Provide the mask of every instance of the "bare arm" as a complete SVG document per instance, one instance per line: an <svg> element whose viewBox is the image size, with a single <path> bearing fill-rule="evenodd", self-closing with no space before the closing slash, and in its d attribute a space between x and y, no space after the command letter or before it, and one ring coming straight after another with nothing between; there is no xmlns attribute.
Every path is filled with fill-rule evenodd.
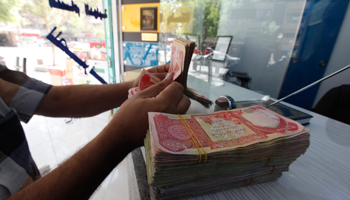
<svg viewBox="0 0 350 200"><path fill-rule="evenodd" d="M61 86L53 86L50 90L42 103L38 109L35 114L53 117L87 117L96 115L100 113L120 106L127 98L128 94L128 90L133 86L133 82L126 82L126 83L103 85L83 85Z"/></svg>
<svg viewBox="0 0 350 200"><path fill-rule="evenodd" d="M4 101L7 105L9 105L11 101L19 89L21 87L17 85L6 81L0 78L0 96Z"/></svg>
<svg viewBox="0 0 350 200"><path fill-rule="evenodd" d="M129 89L137 85L136 81L118 84L100 85L84 85L62 86L54 86L51 88L41 104L36 111L35 114L54 117L86 117L95 115L113 108L119 107L127 98ZM16 83L9 82L0 78L0 96L8 106L20 88L19 84L23 84L23 81L25 74L18 72L6 70L11 76L12 80L17 81Z"/></svg>
<svg viewBox="0 0 350 200"><path fill-rule="evenodd" d="M147 113L153 111L157 112L180 113L185 113L190 104L189 99L183 95L183 87L178 83L171 83L173 76L171 76L159 83L138 93L123 104L111 121L98 136L64 163L50 173L14 195L9 199L88 199L89 197L111 171L130 151L137 147L142 145L148 125L148 120Z"/></svg>
<svg viewBox="0 0 350 200"><path fill-rule="evenodd" d="M101 85L87 85L65 86L54 86L51 88L43 102L37 110L35 114L53 117L87 117L96 115L100 113L120 106L127 98L129 89L138 85L139 77L135 81L117 84ZM163 79L170 65L163 65L149 69L148 71L156 74Z"/></svg>

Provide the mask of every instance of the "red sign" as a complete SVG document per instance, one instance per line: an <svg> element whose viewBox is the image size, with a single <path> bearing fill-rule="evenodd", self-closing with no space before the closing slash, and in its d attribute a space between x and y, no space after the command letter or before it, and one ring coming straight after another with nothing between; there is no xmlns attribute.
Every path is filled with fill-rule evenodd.
<svg viewBox="0 0 350 200"><path fill-rule="evenodd" d="M21 33L21 36L32 37L40 37L40 35L35 33Z"/></svg>
<svg viewBox="0 0 350 200"><path fill-rule="evenodd" d="M100 48L104 47L105 49L106 47L106 46L104 42L89 42L90 46L90 48L94 48L94 47L99 49Z"/></svg>

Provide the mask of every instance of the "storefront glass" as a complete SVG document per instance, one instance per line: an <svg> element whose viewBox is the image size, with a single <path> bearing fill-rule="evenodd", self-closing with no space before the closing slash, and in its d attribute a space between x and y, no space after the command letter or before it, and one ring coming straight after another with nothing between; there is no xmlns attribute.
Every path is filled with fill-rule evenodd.
<svg viewBox="0 0 350 200"><path fill-rule="evenodd" d="M105 80L108 82L108 78L107 61L105 39L104 19L96 18L95 16L86 14L86 4L90 10L98 9L99 12L103 14L102 0L89 0L87 4L85 1L78 0L72 1L40 1L36 0L30 1L14 1L9 0L4 2L4 8L8 10L1 10L0 27L0 61L13 70L25 71L30 76L53 85L96 84L102 83L88 73L94 66L94 71ZM57 27L56 31L52 34L56 37L61 30L62 34L57 39L59 40L63 39L67 42L64 45L81 60L86 63L89 67L86 71L74 61L64 52L60 49L56 47L46 37L54 27ZM61 2L70 8L74 7L79 8L71 11L56 8L55 5L50 6L50 2L53 3Z"/></svg>
<svg viewBox="0 0 350 200"><path fill-rule="evenodd" d="M277 97L287 68L291 57L296 38L306 1L302 0L211 0L202 1L200 0L188 1L170 1L162 0L160 3L160 41L163 46L170 46L173 39L180 37L195 41L197 45L194 54L190 69L198 71L222 78L224 80L273 97ZM169 61L169 53L165 52L163 60Z"/></svg>

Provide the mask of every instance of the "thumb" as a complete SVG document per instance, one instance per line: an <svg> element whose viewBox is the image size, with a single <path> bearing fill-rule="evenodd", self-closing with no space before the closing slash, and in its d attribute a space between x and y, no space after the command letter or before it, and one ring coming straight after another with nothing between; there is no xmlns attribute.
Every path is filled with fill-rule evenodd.
<svg viewBox="0 0 350 200"><path fill-rule="evenodd" d="M152 73L152 75L153 75L160 79L161 80L163 80L166 76L167 75L169 74L167 73Z"/></svg>
<svg viewBox="0 0 350 200"><path fill-rule="evenodd" d="M140 96L146 97L147 98L151 97L155 97L162 91L170 84L173 82L173 73L168 73L164 79L160 82L154 85L153 85L146 89L140 92Z"/></svg>

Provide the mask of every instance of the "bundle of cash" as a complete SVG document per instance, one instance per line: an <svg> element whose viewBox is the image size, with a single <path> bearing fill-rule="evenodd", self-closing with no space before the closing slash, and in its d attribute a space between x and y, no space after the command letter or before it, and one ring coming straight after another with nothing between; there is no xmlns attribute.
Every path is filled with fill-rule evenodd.
<svg viewBox="0 0 350 200"><path fill-rule="evenodd" d="M128 98L132 97L134 95L140 91L141 91L161 81L161 79L146 70L143 70L140 76L140 80L138 86L139 87L130 88L128 92ZM208 101L210 101L209 99L196 90L191 88L187 88L190 92L198 98L204 99ZM176 78L175 73L174 75L174 81Z"/></svg>
<svg viewBox="0 0 350 200"><path fill-rule="evenodd" d="M187 87L187 81L188 71L192 57L193 52L195 47L195 42L188 40L180 38L176 38L172 43L171 52L171 58L169 72L174 72L174 80L177 81L183 85L184 89L184 94L190 98L201 103L204 107L209 108L213 103L212 101L202 95L199 94L194 90Z"/></svg>
<svg viewBox="0 0 350 200"><path fill-rule="evenodd" d="M309 145L309 131L296 121L291 120L260 106L252 106L244 108L207 114L185 115L175 115L163 113L149 113L149 132L145 139L145 150L148 181L150 186L152 199L178 199L196 196L224 190L278 179L284 171L288 171L289 165L305 152Z"/></svg>
<svg viewBox="0 0 350 200"><path fill-rule="evenodd" d="M170 66L168 72L173 72L174 76L173 80L178 82L182 84L184 88L184 94L188 96L188 97L197 101L207 108L212 105L212 101L200 94L194 89L187 88L187 76L195 44L194 42L184 39L179 38L172 41L171 54ZM160 79L154 75L143 69L141 76L138 87L132 88L129 91L129 98L138 92L143 90L152 85L160 81Z"/></svg>

